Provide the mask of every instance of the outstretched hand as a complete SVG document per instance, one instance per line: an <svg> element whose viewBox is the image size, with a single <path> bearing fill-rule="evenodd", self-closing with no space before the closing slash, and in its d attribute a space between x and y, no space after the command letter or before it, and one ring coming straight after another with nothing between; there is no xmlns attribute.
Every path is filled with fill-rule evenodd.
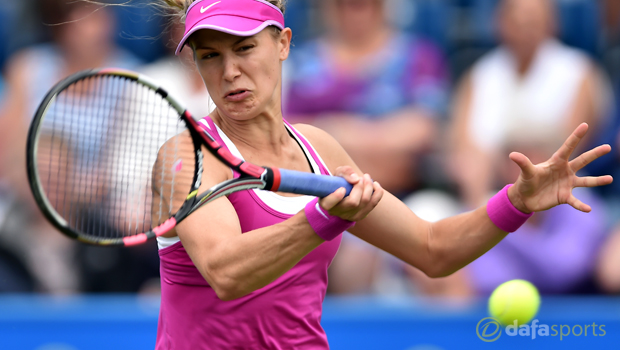
<svg viewBox="0 0 620 350"><path fill-rule="evenodd" d="M509 188L508 195L512 203L516 208L525 213L547 210L560 204L567 204L583 212L591 212L591 207L573 196L572 189L576 187L596 187L611 184L614 179L609 175L593 177L576 177L576 172L598 158L610 152L612 148L606 144L590 150L569 161L569 157L587 132L589 126L585 123L581 123L558 150L545 162L535 165L523 154L516 152L512 152L509 157L520 167L521 173L513 186Z"/></svg>

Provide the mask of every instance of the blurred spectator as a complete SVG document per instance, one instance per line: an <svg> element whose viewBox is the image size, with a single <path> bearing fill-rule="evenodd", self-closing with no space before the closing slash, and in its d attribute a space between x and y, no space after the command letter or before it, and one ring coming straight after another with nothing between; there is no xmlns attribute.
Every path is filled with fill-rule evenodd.
<svg viewBox="0 0 620 350"><path fill-rule="evenodd" d="M547 0L502 0L498 14L499 35L503 44L482 58L463 79L456 95L452 131L452 152L451 173L458 182L467 208L481 206L497 186L513 182L519 176L519 169L506 155L511 151L519 151L526 154L534 164L546 161L579 123L586 121L591 127L589 135L592 139L604 121L609 101L607 88L600 73L591 61L583 54L565 46L554 39L555 18L552 3ZM507 237L495 247L458 273L445 279L431 280L419 274L411 274L419 288L427 293L445 295L489 294L502 282L518 278L530 280L544 293L594 292L593 279L596 257L608 229L603 203L589 190L577 189L575 195L592 206L593 210L588 214L578 212L566 205L536 214L520 229ZM582 141L581 147L587 146L587 141Z"/></svg>
<svg viewBox="0 0 620 350"><path fill-rule="evenodd" d="M197 71L193 58L192 50L186 49L182 51L179 57L174 55L175 50L184 33L184 25L175 24L168 29L166 42L170 54L155 62L140 68L140 71L149 77L157 81L171 94L184 103L190 112L196 119L200 119L208 115L214 107L211 101L204 83L200 75Z"/></svg>
<svg viewBox="0 0 620 350"><path fill-rule="evenodd" d="M614 82L620 80L620 2L616 0L603 0L601 8L603 24L602 40L603 50L603 61Z"/></svg>
<svg viewBox="0 0 620 350"><path fill-rule="evenodd" d="M490 192L500 184L496 175L507 143L515 135L528 134L532 141L545 140L555 147L559 147L564 138L580 123L588 122L590 126L589 139L598 133L607 113L609 102L609 89L599 69L583 54L562 44L554 39L555 23L554 8L550 0L503 0L500 5L498 16L499 35L503 44L479 60L460 83L455 100L451 133L452 139L452 158L449 163L451 175L459 185L461 194L470 209L483 204ZM587 147L587 139L580 146Z"/></svg>
<svg viewBox="0 0 620 350"><path fill-rule="evenodd" d="M619 213L620 205L620 187L619 183L620 175L620 77L618 77L616 88L616 107L614 111L614 122L608 133L602 138L602 142L609 142L612 146L612 152L613 156L608 157L607 161L604 165L597 169L593 169L593 175L604 173L614 176L614 183L604 192L609 216L609 221L615 226L603 247L598 261L597 274L597 280L603 292L620 294L620 217ZM620 26L617 31L620 33Z"/></svg>
<svg viewBox="0 0 620 350"><path fill-rule="evenodd" d="M616 226L616 227L603 246L598 261L596 277L599 285L602 290L607 293L620 294L620 226Z"/></svg>
<svg viewBox="0 0 620 350"><path fill-rule="evenodd" d="M387 19L384 0L322 0L320 5L327 30L323 37L293 49L289 70L290 74L287 89L285 108L285 118L295 122L311 123L329 132L342 144L359 166L392 193L403 195L415 188L420 178L419 157L431 148L437 136L441 117L445 107L447 94L447 77L442 55L433 45L394 29Z"/></svg>
<svg viewBox="0 0 620 350"><path fill-rule="evenodd" d="M619 43L620 39L620 3L616 0L603 0L602 12L604 32L603 34L608 38L607 41Z"/></svg>
<svg viewBox="0 0 620 350"><path fill-rule="evenodd" d="M53 42L26 48L12 56L7 65L7 101L0 111L0 179L10 190L14 199L10 204L10 209L0 233L0 244L22 259L34 277L36 291L59 293L75 292L84 287L80 284L79 267L87 269L88 265L78 264L76 258L76 245L59 234L44 219L34 204L27 182L25 171L25 148L27 129L33 114L46 93L55 83L66 76L81 70L104 66L113 66L133 69L140 63L135 57L117 48L114 43L114 19L107 8L79 1L51 0L39 0L36 7L40 11L41 21L47 24Z"/></svg>
<svg viewBox="0 0 620 350"><path fill-rule="evenodd" d="M12 252L3 248L0 243L0 293L13 292L31 292L34 288L31 274L20 259ZM13 196L9 190L9 185L0 176L0 235L6 226L8 216L12 214L11 209L13 200ZM0 111L5 103L5 85L2 77L0 74ZM0 118L4 117L0 113ZM0 147L6 147L1 144Z"/></svg>
<svg viewBox="0 0 620 350"><path fill-rule="evenodd" d="M290 121L309 123L325 130L337 139L363 171L368 173L385 188L401 197L420 185L421 178L420 158L432 149L437 138L447 98L447 74L442 55L434 45L395 29L388 21L385 0L323 0L318 4L325 20L326 31L322 37L293 49L287 72L289 81L285 83L284 117ZM347 235L330 269L330 293L357 293L380 292L377 288L390 284L384 280L399 264L351 236Z"/></svg>

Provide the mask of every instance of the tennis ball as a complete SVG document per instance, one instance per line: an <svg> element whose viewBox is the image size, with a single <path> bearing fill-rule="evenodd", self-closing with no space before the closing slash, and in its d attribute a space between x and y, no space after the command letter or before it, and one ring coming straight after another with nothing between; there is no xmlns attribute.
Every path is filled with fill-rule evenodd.
<svg viewBox="0 0 620 350"><path fill-rule="evenodd" d="M540 303L540 296L536 287L531 283L525 280L516 279L504 283L497 287L491 295L489 299L489 314L505 326L509 325L513 325L516 319L518 325L525 324L532 320L538 311Z"/></svg>

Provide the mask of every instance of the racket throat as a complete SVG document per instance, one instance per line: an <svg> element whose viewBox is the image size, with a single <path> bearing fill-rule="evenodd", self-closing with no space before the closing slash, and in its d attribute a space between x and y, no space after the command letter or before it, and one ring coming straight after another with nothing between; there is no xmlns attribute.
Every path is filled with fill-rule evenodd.
<svg viewBox="0 0 620 350"><path fill-rule="evenodd" d="M179 223L195 210L196 205L198 201L197 195L198 191L193 191L188 197L188 198L183 204L174 216L175 224Z"/></svg>
<svg viewBox="0 0 620 350"><path fill-rule="evenodd" d="M265 183L265 189L270 191L277 192L280 186L280 172L278 168L264 167L265 171L262 176L262 179Z"/></svg>

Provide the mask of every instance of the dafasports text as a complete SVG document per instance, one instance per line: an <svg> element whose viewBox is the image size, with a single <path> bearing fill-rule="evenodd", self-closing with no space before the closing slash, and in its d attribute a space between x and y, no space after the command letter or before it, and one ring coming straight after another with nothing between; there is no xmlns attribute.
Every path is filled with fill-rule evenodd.
<svg viewBox="0 0 620 350"><path fill-rule="evenodd" d="M539 323L539 319L534 319L530 324L518 325L516 321L511 325L509 325L504 328L501 326L499 321L492 317L488 317L483 319L478 323L476 331L479 338L486 342L493 342L499 339L503 333L512 337L518 336L527 337L534 339L538 337L549 337L547 336L557 337L561 340L569 336L580 337L601 337L606 335L605 325L596 323L571 325L561 324L555 324L551 325Z"/></svg>

